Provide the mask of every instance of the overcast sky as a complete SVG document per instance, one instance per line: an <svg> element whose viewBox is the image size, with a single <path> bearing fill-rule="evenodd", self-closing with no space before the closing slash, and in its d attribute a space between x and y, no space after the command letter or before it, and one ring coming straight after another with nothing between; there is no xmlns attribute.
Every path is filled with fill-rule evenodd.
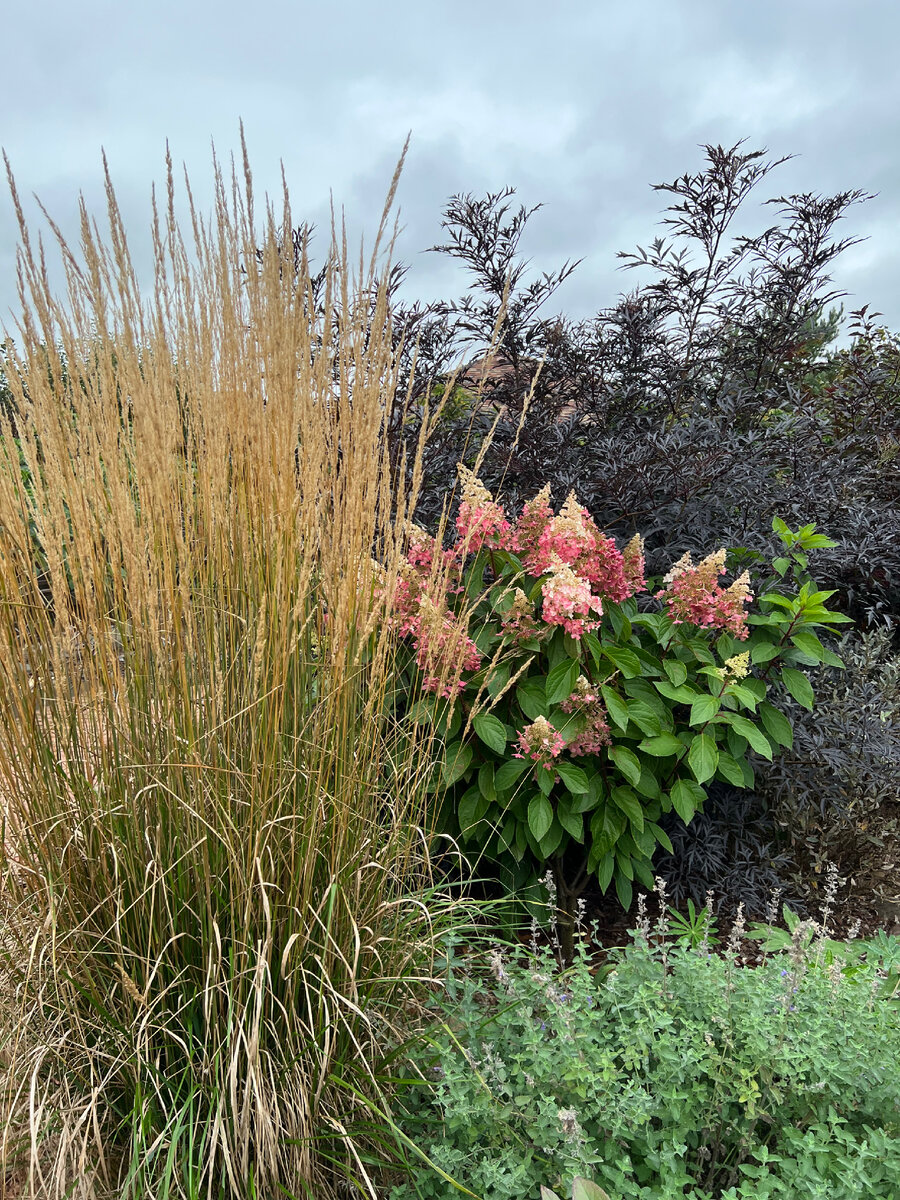
<svg viewBox="0 0 900 1200"><path fill-rule="evenodd" d="M222 160L237 152L243 119L257 191L280 195L280 161L284 164L295 214L327 227L329 194L345 207L353 234L373 233L390 178L408 131L412 144L399 191L402 259L411 266L408 291L425 299L460 292L465 281L448 260L420 252L440 239L440 212L450 194L516 187L520 202L546 206L531 221L525 247L536 268L550 270L569 257L585 260L558 295L558 310L587 317L639 282L636 273L619 273L614 253L655 237L664 197L648 186L702 168L701 144L734 144L799 156L764 181L758 199L787 192L863 189L878 196L850 212L840 232L868 239L839 259L834 282L848 293L847 310L867 303L900 330L900 70L900 6L896 0L556 0L555 5L533 0L397 0L384 6L356 0L311 4L298 0L161 0L138 6L119 0L38 0L5 10L0 139L24 196L35 192L69 237L77 238L77 196L102 213L101 148L105 149L138 263L147 268L150 186L163 180L166 140L177 163L185 163L201 205L210 202L211 138ZM16 308L14 271L17 230L6 190L0 196L0 319ZM756 209L749 225L761 230L772 210Z"/></svg>

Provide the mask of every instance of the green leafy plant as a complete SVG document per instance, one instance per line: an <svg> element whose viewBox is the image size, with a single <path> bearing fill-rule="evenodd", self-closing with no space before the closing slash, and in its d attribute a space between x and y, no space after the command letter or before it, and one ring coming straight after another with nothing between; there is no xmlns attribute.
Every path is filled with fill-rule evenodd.
<svg viewBox="0 0 900 1200"><path fill-rule="evenodd" d="M576 1177L572 1183L571 1200L609 1200L608 1194L603 1188L587 1179ZM546 1187L541 1186L541 1200L560 1200L557 1194Z"/></svg>
<svg viewBox="0 0 900 1200"><path fill-rule="evenodd" d="M494 954L489 965L458 963L436 1005L433 1032L414 1060L423 1082L403 1099L398 1118L407 1136L459 1183L485 1200L521 1200L546 1187L564 1196L575 1178L590 1179L618 1200L752 1200L821 1194L840 1200L892 1200L900 1173L900 1007L883 993L877 963L861 961L853 973L837 970L820 956L818 947L797 938L753 968L740 966L734 937L720 955L678 943L658 930L611 954L606 972L595 974L587 950L580 943L572 967L560 973L551 952ZM446 1178L424 1169L395 1188L390 1200L451 1200L455 1193Z"/></svg>
<svg viewBox="0 0 900 1200"><path fill-rule="evenodd" d="M778 953L786 951L793 945L799 944L805 952L816 942L818 948L826 957L827 962L833 961L835 956L845 956L847 952L846 945L842 942L821 937L821 929L815 921L803 919L786 904L781 908L785 927L764 923L753 923L748 930L748 937L759 941L762 949L768 953Z"/></svg>
<svg viewBox="0 0 900 1200"><path fill-rule="evenodd" d="M692 899L687 899L687 913L670 910L667 915L670 931L678 943L695 950L703 945L717 946L720 940L716 937L717 925L710 906L696 907Z"/></svg>
<svg viewBox="0 0 900 1200"><path fill-rule="evenodd" d="M785 904L782 911L785 929L772 923L755 923L748 928L748 936L758 942L765 953L782 953L799 950L807 954L814 953L818 964L837 969L850 978L872 969L878 972L882 982L878 992L882 997L891 998L900 994L900 938L880 930L868 939L839 940L827 936L827 912L822 922L804 920Z"/></svg>
<svg viewBox="0 0 900 1200"><path fill-rule="evenodd" d="M630 907L634 882L653 888L652 857L658 845L672 846L658 819L672 810L687 823L703 804L713 779L748 788L754 781L750 753L769 759L792 741L791 724L777 703L780 694L811 710L815 698L804 668L817 662L840 663L814 632L848 620L825 607L830 595L805 578L792 589L765 591L751 611L746 574L722 587L727 552L718 550L696 565L685 554L648 597L640 537L621 550L600 531L572 495L555 517L546 490L525 506L514 524L472 473L461 467L463 489L453 548L445 550L420 530L414 531L405 570L396 586L397 621L412 647L406 680L411 702L408 720L434 723L447 740L443 768L433 786L444 791L448 829L501 871L510 891L537 899L540 881L549 868L559 907L565 953L570 955L575 905L590 877L605 891L612 883L624 908ZM792 543L784 574L806 573L806 549L822 544L811 528L796 533L778 528ZM436 686L435 670L452 661L456 678Z"/></svg>

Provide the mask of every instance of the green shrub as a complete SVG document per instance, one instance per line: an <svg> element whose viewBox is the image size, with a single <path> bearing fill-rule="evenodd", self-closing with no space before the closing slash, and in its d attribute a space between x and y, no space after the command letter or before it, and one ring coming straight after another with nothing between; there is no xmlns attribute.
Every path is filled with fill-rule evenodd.
<svg viewBox="0 0 900 1200"><path fill-rule="evenodd" d="M405 686L409 688L413 721L437 724L448 740L441 778L450 831L500 872L510 890L536 899L540 880L550 868L562 915L563 948L568 957L576 903L591 878L606 892L612 882L625 909L632 903L633 881L653 888L652 858L659 844L673 849L659 819L672 811L686 824L704 806L707 786L716 779L741 788L753 785L750 751L769 759L792 741L791 726L777 705L792 697L809 710L815 698L803 668L820 661L841 665L815 634L849 619L826 608L829 597L806 578L808 551L831 544L810 525L797 533L776 522L787 555L775 560L775 582L751 609L746 575L723 587L727 553L721 549L694 565L689 554L672 566L657 590L646 582L640 537L620 551L571 496L555 517L548 502L549 488L527 503L514 524L472 473L460 467L463 483L455 544L447 550L418 530L396 589L397 621L413 646ZM448 659L457 665L455 677L445 671Z"/></svg>
<svg viewBox="0 0 900 1200"><path fill-rule="evenodd" d="M702 936L696 947L668 942L660 929L642 933L598 971L582 951L569 971L559 975L549 954L494 956L491 976L460 968L448 973L431 1041L416 1062L425 1080L405 1103L402 1126L436 1165L484 1200L536 1200L542 1184L563 1193L578 1175L592 1180L618 1199L653 1200L819 1196L847 1200L896 1197L900 1170L900 1010L880 974L873 943L866 959L847 950L848 964L824 953L818 931L803 923L783 953L771 955L756 969L737 965L735 934L722 955L711 954ZM393 1200L449 1200L458 1193L437 1174L424 1169L390 1193Z"/></svg>

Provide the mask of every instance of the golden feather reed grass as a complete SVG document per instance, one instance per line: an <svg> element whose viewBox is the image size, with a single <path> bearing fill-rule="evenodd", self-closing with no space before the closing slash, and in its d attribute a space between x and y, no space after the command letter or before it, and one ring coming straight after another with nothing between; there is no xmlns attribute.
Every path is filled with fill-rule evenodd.
<svg viewBox="0 0 900 1200"><path fill-rule="evenodd" d="M30 235L9 173L20 224L19 284L22 310L16 347L8 343L8 375L16 406L0 426L0 786L5 803L3 881L6 996L14 1023L5 1050L6 1109L0 1172L32 1196L329 1197L351 1186L374 1195L379 1142L365 1130L385 1103L389 1047L419 986L427 982L444 909L416 899L429 885L429 799L423 787L434 753L426 726L403 727L390 714L395 644L379 609L374 557L395 580L415 492L392 486L385 438L386 406L397 378L383 268L396 175L372 256L351 264L344 233L334 235L322 292L317 295L305 249L295 272L287 190L279 213L267 204L259 236L246 149L242 171L215 169L215 216L206 222L189 193L190 238L178 226L171 159L166 198L153 208L154 287L142 298L107 171L108 231L103 236L83 207L80 249L58 238L68 282L65 304L52 295L42 246Z"/></svg>

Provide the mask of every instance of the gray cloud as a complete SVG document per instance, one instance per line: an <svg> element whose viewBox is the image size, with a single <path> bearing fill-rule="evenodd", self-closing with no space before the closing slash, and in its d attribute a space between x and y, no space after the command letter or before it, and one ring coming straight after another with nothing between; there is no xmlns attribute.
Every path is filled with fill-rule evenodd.
<svg viewBox="0 0 900 1200"><path fill-rule="evenodd" d="M900 80L895 69L900 13L891 0L723 3L719 0L560 0L552 11L534 0L414 4L401 0L386 8L342 0L327 7L267 0L247 5L166 0L145 8L95 1L74 7L50 1L6 16L5 88L0 133L24 196L36 191L70 238L77 238L77 196L102 215L101 145L107 153L142 278L149 277L149 190L163 181L166 140L177 163L186 163L201 207L210 205L210 140L226 163L238 145L238 123L244 121L257 190L280 196L280 160L284 161L296 219L311 218L327 231L330 195L345 207L353 234L373 233L384 195L407 131L414 136L398 198L403 228L397 252L411 266L409 290L426 298L462 289L466 282L446 260L420 252L440 238L440 212L450 193L517 186L522 204L545 203L529 229L526 250L541 270L575 257L585 260L558 297L560 309L585 316L638 282L637 275L617 273L615 251L653 238L664 199L647 186L701 167L700 143L766 145L773 155L798 154L763 185L760 201L777 192L865 189L878 197L851 212L841 232L869 239L846 253L835 274L850 307L869 302L900 328L896 280L900 266ZM14 254L17 236L11 202L0 196L0 315L15 307ZM770 213L756 207L747 214L750 227L760 227Z"/></svg>

